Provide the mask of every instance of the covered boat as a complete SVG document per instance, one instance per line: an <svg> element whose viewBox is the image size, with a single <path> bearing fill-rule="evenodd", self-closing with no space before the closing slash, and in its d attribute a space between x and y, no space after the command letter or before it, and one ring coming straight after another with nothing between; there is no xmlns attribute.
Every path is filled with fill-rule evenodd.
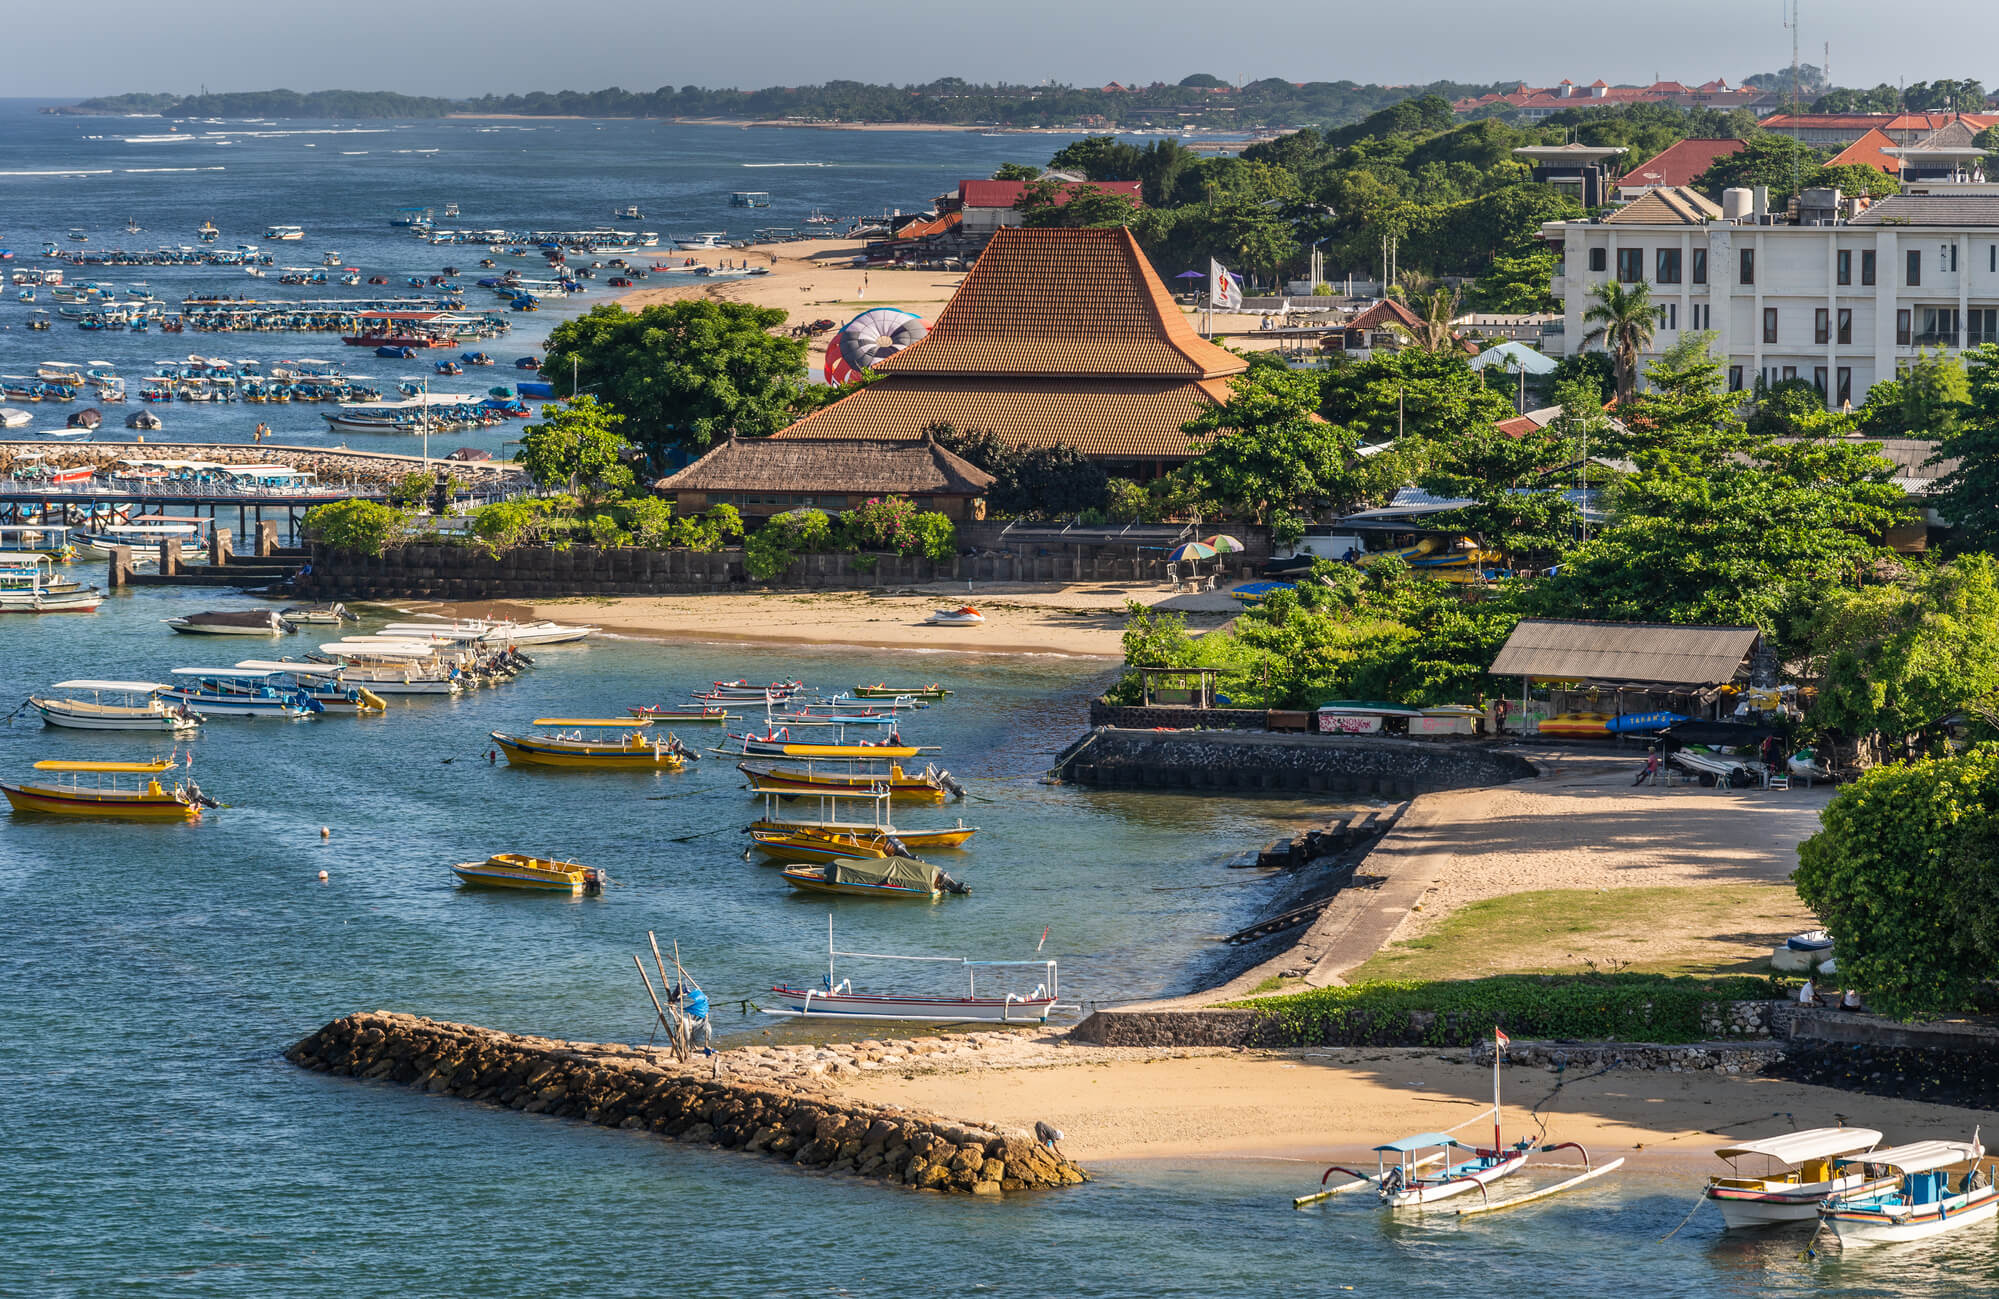
<svg viewBox="0 0 1999 1299"><path fill-rule="evenodd" d="M262 669L228 668L175 668L171 674L176 680L162 692L162 698L180 702L207 716L270 717L300 720L322 712L321 705L305 695L291 679Z"/></svg>
<svg viewBox="0 0 1999 1299"><path fill-rule="evenodd" d="M260 636L281 635L294 630L275 610L262 609L241 611L211 611L165 620L177 633L212 635Z"/></svg>
<svg viewBox="0 0 1999 1299"><path fill-rule="evenodd" d="M202 793L192 780L163 783L158 777L178 765L172 757L138 762L47 760L36 762L35 771L51 773L49 778L0 785L0 789L15 811L55 815L150 820L197 820L204 809L220 806Z"/></svg>
<svg viewBox="0 0 1999 1299"><path fill-rule="evenodd" d="M202 720L185 702L169 701L160 696L170 687L155 682L78 679L55 683L48 690L73 692L65 697L48 694L29 695L29 702L49 726L78 729L161 731L177 735L194 733Z"/></svg>
<svg viewBox="0 0 1999 1299"><path fill-rule="evenodd" d="M927 764L921 771L908 771L899 763L889 763L884 770L855 770L839 763L830 768L813 762L785 763L770 761L746 761L736 765L750 779L752 791L761 794L806 794L830 791L865 791L881 785L897 798L923 798L941 800L950 795L963 798L965 790L948 772Z"/></svg>
<svg viewBox="0 0 1999 1299"><path fill-rule="evenodd" d="M1730 1165L1730 1174L1712 1176L1705 1190L1706 1198L1717 1203L1728 1228L1746 1228L1816 1219L1820 1203L1829 1195L1862 1193L1885 1189L1886 1183L1868 1179L1858 1165L1837 1165L1840 1157L1857 1156L1878 1146L1882 1134L1873 1129L1838 1127L1796 1131L1724 1147L1715 1153ZM1758 1171L1744 1172L1743 1161L1751 1161Z"/></svg>
<svg viewBox="0 0 1999 1299"><path fill-rule="evenodd" d="M1986 1151L1975 1135L1970 1142L1931 1140L1857 1154L1838 1160L1841 1171L1852 1164L1871 1188L1828 1197L1817 1209L1822 1225L1830 1227L1843 1246L1912 1241L1983 1222L1988 1224L1999 1212L1999 1185L1994 1185L1993 1167L1978 1164ZM1951 1168L1966 1167L1956 1179L1950 1175ZM1884 1188L1873 1184L1884 1176L1889 1182Z"/></svg>
<svg viewBox="0 0 1999 1299"><path fill-rule="evenodd" d="M571 895L600 892L605 882L605 875L598 869L563 860L545 859L517 853L500 853L478 862L458 863L451 868L461 881L470 886L564 893Z"/></svg>
<svg viewBox="0 0 1999 1299"><path fill-rule="evenodd" d="M873 856L865 857L838 857L819 865L796 864L781 872L789 885L802 891L863 897L935 900L945 892L968 894L970 889L929 863L916 858L904 856Z"/></svg>

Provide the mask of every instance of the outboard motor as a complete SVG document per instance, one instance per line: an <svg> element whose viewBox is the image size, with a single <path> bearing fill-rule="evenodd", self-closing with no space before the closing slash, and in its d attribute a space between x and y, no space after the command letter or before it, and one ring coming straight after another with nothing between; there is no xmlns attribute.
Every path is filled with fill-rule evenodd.
<svg viewBox="0 0 1999 1299"><path fill-rule="evenodd" d="M591 893L601 892L608 879L604 872L597 868L586 868L584 874L584 888L586 892Z"/></svg>
<svg viewBox="0 0 1999 1299"><path fill-rule="evenodd" d="M206 795L191 778L185 784L185 791L189 799L197 806L205 808L218 808L222 805L217 801Z"/></svg>
<svg viewBox="0 0 1999 1299"><path fill-rule="evenodd" d="M937 776L939 784L956 798L963 799L966 795L966 789L947 771L940 771Z"/></svg>
<svg viewBox="0 0 1999 1299"><path fill-rule="evenodd" d="M968 895L971 891L968 885L958 881L947 873L939 871L937 877L937 881L939 888L946 892L956 895Z"/></svg>

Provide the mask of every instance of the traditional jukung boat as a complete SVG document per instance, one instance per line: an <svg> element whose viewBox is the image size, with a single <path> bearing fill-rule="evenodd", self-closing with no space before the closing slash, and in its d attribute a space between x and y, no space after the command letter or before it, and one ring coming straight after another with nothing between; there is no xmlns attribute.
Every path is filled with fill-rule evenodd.
<svg viewBox="0 0 1999 1299"><path fill-rule="evenodd" d="M971 1022L1044 1023L1057 1005L1057 965L1056 960L977 961L956 957L910 956L836 951L833 943L832 918L828 918L829 952L828 971L818 989L779 984L771 990L777 1005L762 1008L764 1013L780 1016L947 1023ZM956 966L968 974L967 994L962 997L857 992L837 974L836 957ZM1027 994L979 994L976 981L980 971L1006 968L1036 968L1043 971L1042 982Z"/></svg>
<svg viewBox="0 0 1999 1299"><path fill-rule="evenodd" d="M964 798L964 787L948 772L927 764L919 773L906 770L900 763L889 763L884 770L855 770L843 764L830 770L808 759L802 765L763 761L745 761L736 765L749 778L754 793L788 795L823 793L829 791L863 792L877 785L885 786L895 798L943 800L947 795Z"/></svg>
<svg viewBox="0 0 1999 1299"><path fill-rule="evenodd" d="M1843 1246L1917 1240L1993 1219L1999 1212L1999 1185L1994 1184L1995 1167L1978 1165L1985 1152L1976 1132L1970 1142L1929 1140L1847 1156L1836 1161L1840 1171L1853 1164L1868 1184L1885 1177L1889 1186L1830 1196L1817 1209L1822 1226L1830 1227ZM1968 1166L1953 1189L1948 1170L1960 1165Z"/></svg>
<svg viewBox="0 0 1999 1299"><path fill-rule="evenodd" d="M594 719L542 718L534 720L533 726L557 728L553 734L508 735L494 731L490 735L511 764L609 769L677 769L684 764L684 746L670 733L663 739L646 734L644 721L632 719ZM624 732L612 738L589 738L615 731Z"/></svg>
<svg viewBox="0 0 1999 1299"><path fill-rule="evenodd" d="M77 729L160 731L177 735L190 734L198 730L202 719L186 703L165 701L160 694L169 688L159 683L81 679L54 683L49 690L88 693L89 698L31 695L28 700L49 726Z"/></svg>
<svg viewBox="0 0 1999 1299"><path fill-rule="evenodd" d="M916 687L891 687L884 683L873 685L856 685L851 691L855 697L865 699L900 698L931 700L943 700L953 693L934 682L929 685Z"/></svg>
<svg viewBox="0 0 1999 1299"><path fill-rule="evenodd" d="M472 886L555 892L572 895L601 892L606 877L600 870L567 861L539 858L519 853L499 853L479 862L458 863L451 868L461 881Z"/></svg>
<svg viewBox="0 0 1999 1299"><path fill-rule="evenodd" d="M666 705L653 706L633 706L628 710L634 717L647 722L710 723L725 723L732 715L726 708L691 707L683 708Z"/></svg>
<svg viewBox="0 0 1999 1299"><path fill-rule="evenodd" d="M786 757L863 760L912 758L920 755L924 748L903 744L894 733L878 742L861 741L850 743L815 743L792 740L787 727L760 736L728 734L730 747L716 750L743 756Z"/></svg>
<svg viewBox="0 0 1999 1299"><path fill-rule="evenodd" d="M897 844L909 852L962 848L977 829L959 821L957 826L915 831L892 825L889 814L891 791L879 785L866 790L817 792L820 814L816 818L782 815L778 802L788 796L773 792L765 793L765 814L747 828L757 849L777 861L823 862L842 856L895 856ZM866 821L839 818L839 802L860 800L872 804L872 818Z"/></svg>
<svg viewBox="0 0 1999 1299"><path fill-rule="evenodd" d="M273 678L274 674L263 670L235 668L178 668L171 670L176 682L162 691L162 698L181 702L208 716L276 717L294 719L309 717L322 711L320 704L306 696L295 683Z"/></svg>
<svg viewBox="0 0 1999 1299"><path fill-rule="evenodd" d="M1774 1137L1744 1142L1717 1150L1716 1155L1730 1164L1730 1174L1711 1177L1704 1196L1718 1205L1728 1228L1744 1228L1813 1220L1826 1197L1884 1190L1893 1184L1892 1178L1869 1181L1857 1167L1836 1167L1838 1158L1863 1154L1877 1147L1882 1133L1871 1129L1839 1127L1787 1132ZM1739 1160L1762 1160L1763 1173L1744 1173Z"/></svg>
<svg viewBox="0 0 1999 1299"><path fill-rule="evenodd" d="M796 680L754 686L744 678L731 682L714 682L707 691L693 692L692 698L711 702L744 701L772 703L781 702L803 691L803 683Z"/></svg>
<svg viewBox="0 0 1999 1299"><path fill-rule="evenodd" d="M929 863L911 856L838 857L821 865L794 864L781 872L788 885L803 891L838 895L893 899L936 900L945 892L968 894L970 889Z"/></svg>
<svg viewBox="0 0 1999 1299"><path fill-rule="evenodd" d="M13 810L58 815L150 820L197 820L204 809L220 806L201 792L192 780L163 784L158 777L178 765L172 757L141 762L46 760L35 763L35 769L68 778L0 785ZM128 784L119 781L122 775L138 778Z"/></svg>
<svg viewBox="0 0 1999 1299"><path fill-rule="evenodd" d="M239 661L235 666L239 669L271 673L274 685L290 685L307 698L319 704L323 711L330 713L365 713L386 711L386 700L365 686L348 683L344 678L345 669L341 666L280 660L252 660Z"/></svg>

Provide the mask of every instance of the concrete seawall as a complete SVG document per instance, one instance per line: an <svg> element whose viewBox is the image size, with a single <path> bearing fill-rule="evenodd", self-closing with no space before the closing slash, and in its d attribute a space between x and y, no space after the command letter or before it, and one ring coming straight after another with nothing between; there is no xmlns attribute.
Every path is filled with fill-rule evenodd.
<svg viewBox="0 0 1999 1299"><path fill-rule="evenodd" d="M1153 731L1100 727L1065 751L1054 770L1060 778L1079 784L1115 788L1366 794L1395 798L1448 790L1486 787L1535 776L1535 767L1519 755L1468 742L1328 737L1236 731Z"/></svg>
<svg viewBox="0 0 1999 1299"><path fill-rule="evenodd" d="M939 1192L992 1195L1077 1184L1088 1180L1084 1170L1021 1132L1003 1132L901 1109L872 1106L800 1088L731 1081L729 1052L682 1067L669 1053L621 1045L566 1042L380 1011L336 1019L285 1052L290 1062L317 1072L388 1082L530 1113L542 1113L755 1154L796 1165Z"/></svg>

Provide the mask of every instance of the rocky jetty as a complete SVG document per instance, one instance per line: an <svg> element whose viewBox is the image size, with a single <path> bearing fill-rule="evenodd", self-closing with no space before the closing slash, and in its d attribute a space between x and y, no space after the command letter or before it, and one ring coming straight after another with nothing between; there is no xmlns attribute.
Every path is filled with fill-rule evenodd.
<svg viewBox="0 0 1999 1299"><path fill-rule="evenodd" d="M128 457L196 460L224 464L281 464L315 473L322 485L391 486L425 466L419 456L348 449L271 444L244 444L104 441L54 446L46 442L0 442L0 474L27 465L55 470L88 467L101 471ZM518 477L525 486L525 473L510 461L456 462L433 456L428 463L432 472L443 470L466 485L489 484Z"/></svg>
<svg viewBox="0 0 1999 1299"><path fill-rule="evenodd" d="M992 1195L1082 1183L1084 1170L1023 1132L1003 1132L926 1114L860 1103L834 1095L817 1083L826 1063L800 1058L798 1071L776 1067L769 1051L744 1061L739 1079L731 1051L682 1066L670 1053L614 1044L568 1042L379 1011L356 1014L328 1024L290 1048L285 1058L306 1069L412 1087L530 1113L543 1113L755 1154L793 1164L941 1192Z"/></svg>

